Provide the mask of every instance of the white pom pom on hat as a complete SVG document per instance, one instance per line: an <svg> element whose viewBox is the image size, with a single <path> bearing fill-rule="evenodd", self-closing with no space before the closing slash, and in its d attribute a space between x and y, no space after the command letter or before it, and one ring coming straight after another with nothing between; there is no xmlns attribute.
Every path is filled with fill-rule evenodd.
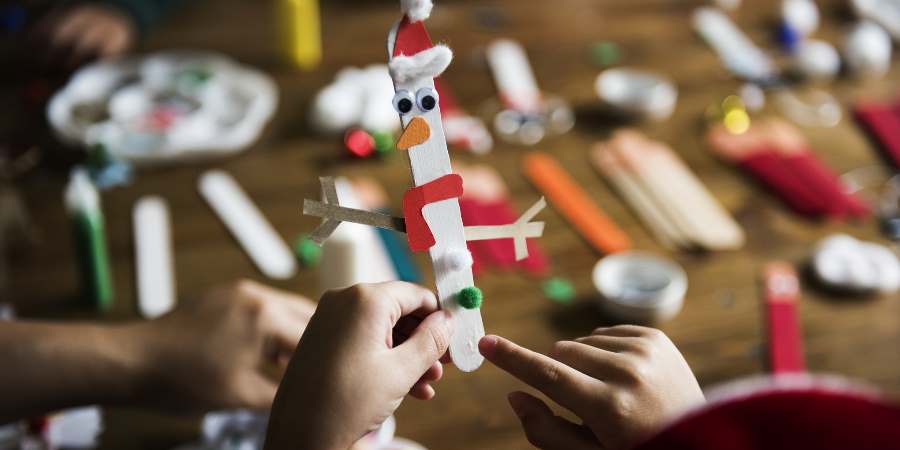
<svg viewBox="0 0 900 450"><path fill-rule="evenodd" d="M416 22L428 19L433 7L433 2L430 0L401 0L401 7L403 12L404 12L411 22Z"/></svg>
<svg viewBox="0 0 900 450"><path fill-rule="evenodd" d="M389 63L389 67L392 78L397 82L404 83L419 78L427 77L432 78L436 78L448 67L452 60L453 53L447 46L439 44L429 49L421 51L411 56L402 55L393 57Z"/></svg>

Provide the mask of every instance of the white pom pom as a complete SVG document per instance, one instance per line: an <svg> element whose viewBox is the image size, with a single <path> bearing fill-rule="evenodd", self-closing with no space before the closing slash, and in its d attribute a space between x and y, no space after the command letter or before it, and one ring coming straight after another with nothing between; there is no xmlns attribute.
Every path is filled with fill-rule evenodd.
<svg viewBox="0 0 900 450"><path fill-rule="evenodd" d="M796 70L808 78L818 80L829 79L833 78L838 74L840 67L840 58L834 47L823 41L810 39L801 43L795 55L794 65Z"/></svg>
<svg viewBox="0 0 900 450"><path fill-rule="evenodd" d="M448 269L455 272L471 267L473 263L473 259L471 253L466 249L450 249L444 254L443 259L445 264Z"/></svg>
<svg viewBox="0 0 900 450"><path fill-rule="evenodd" d="M430 0L401 0L401 9L411 22L416 22L428 19L433 7L433 2Z"/></svg>
<svg viewBox="0 0 900 450"><path fill-rule="evenodd" d="M432 78L438 77L449 65L452 60L453 54L449 48L443 45L437 45L427 50L424 50L412 56L397 56L392 58L389 63L390 74L396 83L405 83L412 80L425 77Z"/></svg>
<svg viewBox="0 0 900 450"><path fill-rule="evenodd" d="M871 22L861 22L854 27L847 36L845 42L845 59L850 69L858 74L875 77L883 76L889 68L891 57L891 41L887 32L877 25Z"/></svg>
<svg viewBox="0 0 900 450"><path fill-rule="evenodd" d="M817 29L819 24L819 12L817 7L812 0L784 0L782 3L782 17L785 23L802 35L807 36Z"/></svg>

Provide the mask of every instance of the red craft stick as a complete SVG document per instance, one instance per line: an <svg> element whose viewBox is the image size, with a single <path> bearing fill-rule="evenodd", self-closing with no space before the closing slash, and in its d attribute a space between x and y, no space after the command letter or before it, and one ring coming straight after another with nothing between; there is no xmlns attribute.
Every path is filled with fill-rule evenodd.
<svg viewBox="0 0 900 450"><path fill-rule="evenodd" d="M768 352L770 368L774 374L801 372L805 371L803 352L796 307L799 300L799 281L795 271L788 263L776 262L766 266L763 276L764 290L764 298L768 321Z"/></svg>
<svg viewBox="0 0 900 450"><path fill-rule="evenodd" d="M879 145L886 154L893 162L895 166L900 167L900 114L896 113L891 107L872 103L866 103L857 105L854 112L856 118Z"/></svg>

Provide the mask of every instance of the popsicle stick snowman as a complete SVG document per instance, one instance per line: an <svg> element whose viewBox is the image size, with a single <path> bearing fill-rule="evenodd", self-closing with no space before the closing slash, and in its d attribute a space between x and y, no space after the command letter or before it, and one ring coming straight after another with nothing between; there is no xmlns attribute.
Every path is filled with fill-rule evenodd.
<svg viewBox="0 0 900 450"><path fill-rule="evenodd" d="M526 239L542 236L544 223L529 221L546 205L542 198L513 224L493 226L464 227L458 200L463 192L463 179L452 171L434 80L447 68L452 59L452 52L445 45L433 45L423 23L430 13L431 0L401 0L405 17L391 29L388 39L389 66L395 89L393 103L400 116L404 130L397 144L397 149L408 151L414 185L403 197L403 218L372 212L341 207L333 193L333 179L321 178L324 202L305 200L303 213L324 218L323 224L310 236L314 241L323 242L342 221L366 224L407 233L408 241L413 251L428 251L433 264L438 295L442 308L452 313L455 331L450 344L450 358L460 370L468 372L478 368L483 360L476 345L485 332L480 313L481 293L474 285L471 256L465 243L469 240L514 239L517 260L528 256Z"/></svg>

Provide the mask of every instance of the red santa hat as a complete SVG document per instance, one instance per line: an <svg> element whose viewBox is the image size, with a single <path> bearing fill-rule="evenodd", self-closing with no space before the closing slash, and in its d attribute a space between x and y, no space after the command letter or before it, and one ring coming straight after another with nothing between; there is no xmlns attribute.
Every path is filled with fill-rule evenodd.
<svg viewBox="0 0 900 450"><path fill-rule="evenodd" d="M391 74L395 81L402 83L416 78L427 77L436 78L447 68L452 60L452 52L447 46L440 44L434 46L422 20L415 20L411 14L412 10L406 10L406 3L417 3L414 1L403 1L404 9L407 13L392 31L389 40L391 58L389 64ZM430 13L431 2L427 1L427 8Z"/></svg>

